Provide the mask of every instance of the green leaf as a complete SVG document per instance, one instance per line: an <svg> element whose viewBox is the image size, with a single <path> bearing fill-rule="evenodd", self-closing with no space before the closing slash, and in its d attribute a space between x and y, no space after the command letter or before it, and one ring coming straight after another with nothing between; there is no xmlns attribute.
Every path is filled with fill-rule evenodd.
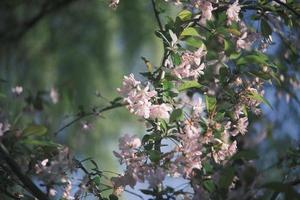
<svg viewBox="0 0 300 200"><path fill-rule="evenodd" d="M215 109L216 105L217 102L215 97L205 95L206 107L209 113L210 112L211 112Z"/></svg>
<svg viewBox="0 0 300 200"><path fill-rule="evenodd" d="M284 193L285 195L285 199L293 200L300 199L300 194L296 192L292 185L286 184L287 183L277 182L270 182L268 183L267 183L262 186L263 188L267 188L280 193Z"/></svg>
<svg viewBox="0 0 300 200"><path fill-rule="evenodd" d="M247 107L244 105L243 104L242 110L245 116L248 117Z"/></svg>
<svg viewBox="0 0 300 200"><path fill-rule="evenodd" d="M168 127L166 121L162 119L159 120L160 124L160 127L163 132L167 132L168 131Z"/></svg>
<svg viewBox="0 0 300 200"><path fill-rule="evenodd" d="M231 55L234 51L235 53L235 46L233 42L229 40L224 39L224 50L227 55Z"/></svg>
<svg viewBox="0 0 300 200"><path fill-rule="evenodd" d="M169 122L172 123L176 121L184 120L182 119L184 118L182 109L177 109L173 110L173 111L170 116Z"/></svg>
<svg viewBox="0 0 300 200"><path fill-rule="evenodd" d="M219 69L219 74L220 80L223 84L225 82L229 79L230 75L230 72L228 68L224 66Z"/></svg>
<svg viewBox="0 0 300 200"><path fill-rule="evenodd" d="M32 139L26 139L19 142L22 142L20 143L36 146L43 146L56 147L60 145L51 141L36 140Z"/></svg>
<svg viewBox="0 0 300 200"><path fill-rule="evenodd" d="M232 156L230 160L237 160L241 159L248 160L254 160L259 158L259 157L256 151L248 149L249 150L243 150L238 152Z"/></svg>
<svg viewBox="0 0 300 200"><path fill-rule="evenodd" d="M197 39L193 37L190 37L185 40L186 44L192 47L199 48L203 45L204 45L202 40L201 39Z"/></svg>
<svg viewBox="0 0 300 200"><path fill-rule="evenodd" d="M109 195L109 200L118 200L118 197L116 195L112 194Z"/></svg>
<svg viewBox="0 0 300 200"><path fill-rule="evenodd" d="M211 180L207 180L203 181L203 186L207 191L211 193L212 192L214 192L216 188L214 182Z"/></svg>
<svg viewBox="0 0 300 200"><path fill-rule="evenodd" d="M224 50L227 51L230 47L230 45L228 41L224 39Z"/></svg>
<svg viewBox="0 0 300 200"><path fill-rule="evenodd" d="M219 182L220 189L221 188L227 189L231 184L233 180L235 174L234 173L234 169L232 167L228 167L226 168L222 171L221 176Z"/></svg>
<svg viewBox="0 0 300 200"><path fill-rule="evenodd" d="M173 88L173 83L172 82L167 80L163 80L162 83L163 90L169 90Z"/></svg>
<svg viewBox="0 0 300 200"><path fill-rule="evenodd" d="M46 134L47 132L47 128L45 126L39 125L29 125L28 127L24 129L23 134L23 136L28 136L32 135L37 136L42 136Z"/></svg>
<svg viewBox="0 0 300 200"><path fill-rule="evenodd" d="M0 98L6 98L6 95L4 93L0 93Z"/></svg>
<svg viewBox="0 0 300 200"><path fill-rule="evenodd" d="M193 88L200 88L203 86L196 81L187 81L183 82L179 87L178 90L181 92L188 89Z"/></svg>
<svg viewBox="0 0 300 200"><path fill-rule="evenodd" d="M223 25L227 18L226 12L218 12L217 16L218 20L217 18L217 24L223 26Z"/></svg>
<svg viewBox="0 0 300 200"><path fill-rule="evenodd" d="M256 53L240 57L237 61L236 63L237 65L254 64L268 64L268 57L266 55L256 52Z"/></svg>
<svg viewBox="0 0 300 200"><path fill-rule="evenodd" d="M272 30L270 26L266 20L262 18L261 21L261 32L263 36L263 37L267 38L271 37L269 36L272 35Z"/></svg>
<svg viewBox="0 0 300 200"><path fill-rule="evenodd" d="M192 15L192 12L188 10L184 10L180 12L177 16L178 17L183 21L191 19Z"/></svg>
<svg viewBox="0 0 300 200"><path fill-rule="evenodd" d="M229 58L233 60L238 59L240 57L241 53L233 53L231 54L230 54Z"/></svg>
<svg viewBox="0 0 300 200"><path fill-rule="evenodd" d="M155 163L159 162L161 157L160 156L160 152L156 150L151 150L147 153L149 153L149 158L151 161Z"/></svg>
<svg viewBox="0 0 300 200"><path fill-rule="evenodd" d="M236 36L240 36L241 34L241 32L236 29L232 28L228 28L227 31Z"/></svg>
<svg viewBox="0 0 300 200"><path fill-rule="evenodd" d="M181 64L181 58L179 54L177 53L171 53L172 62L173 62L175 66L176 64L176 66Z"/></svg>
<svg viewBox="0 0 300 200"><path fill-rule="evenodd" d="M186 28L182 31L181 36L199 36L199 34L195 28L191 27L188 27Z"/></svg>
<svg viewBox="0 0 300 200"><path fill-rule="evenodd" d="M214 120L218 122L219 122L223 121L225 114L225 112L218 112L215 117Z"/></svg>
<svg viewBox="0 0 300 200"><path fill-rule="evenodd" d="M269 101L262 96L256 92L251 92L251 94L249 96L250 98L256 100L260 102L262 102L267 105L272 109L273 109L273 108Z"/></svg>
<svg viewBox="0 0 300 200"><path fill-rule="evenodd" d="M98 186L101 184L101 179L99 175L97 176L93 179L94 183Z"/></svg>
<svg viewBox="0 0 300 200"><path fill-rule="evenodd" d="M203 165L203 168L204 174L209 174L213 172L213 167L209 162L205 162Z"/></svg>

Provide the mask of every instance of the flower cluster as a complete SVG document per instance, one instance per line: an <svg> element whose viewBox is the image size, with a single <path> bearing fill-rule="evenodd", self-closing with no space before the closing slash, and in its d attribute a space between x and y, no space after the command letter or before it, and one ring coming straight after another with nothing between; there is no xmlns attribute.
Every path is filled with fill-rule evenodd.
<svg viewBox="0 0 300 200"><path fill-rule="evenodd" d="M70 182L68 179L68 172L73 172L71 171L75 170L75 166L73 162L73 158L70 154L69 149L66 147L62 148L59 148L58 151L57 155L56 155L50 159L47 158L35 164L35 174L39 176L42 181L49 187L55 184L60 183L67 185L66 188L70 188ZM64 195L65 197L67 193L69 194L70 193L65 191ZM71 198L66 198L69 199L73 199Z"/></svg>
<svg viewBox="0 0 300 200"><path fill-rule="evenodd" d="M114 9L117 8L118 5L120 0L110 0L109 7L114 8Z"/></svg>
<svg viewBox="0 0 300 200"><path fill-rule="evenodd" d="M233 122L229 118L226 125L224 119L224 126L220 124L212 125L214 122L207 118L209 114L208 109L203 102L201 95L195 93L195 97L182 103L178 98L173 104L177 110L180 109L185 111L186 115L185 119L177 122L177 128L170 130L178 142L175 147L166 152L160 152L155 149L149 151L159 153L159 161L155 163L151 158L151 154L145 147L138 138L132 136L126 135L121 138L119 142L119 152L114 152L115 156L119 159L120 163L126 165L126 170L123 175L111 179L116 189L123 188L127 186L134 187L137 182L143 182L147 180L151 187L153 188L154 183L162 183L166 176L176 177L180 176L184 178L192 180L195 174L194 170L202 170L202 162L206 162L212 159L215 163L222 164L236 152L237 146L237 142L228 140L230 135L235 136L239 133L243 134L247 133L248 119L239 108ZM149 89L149 83L143 88L140 81L137 81L132 74L129 76L124 76L123 87L118 89L119 93L124 96L124 101L129 104L128 107L132 113L154 120L159 118L167 120L170 116L168 112L172 110L164 103L157 105L152 105L149 100L155 101L157 91ZM200 64L200 59L204 54L202 48L195 53L198 57L193 56L190 60L180 67L184 67L191 63L196 63ZM223 129L220 138L214 137L213 129ZM197 76L183 76L182 79L192 79L197 80ZM139 101L144 102L138 105L144 106L138 108L136 105ZM153 177L153 174L160 174L160 177ZM200 120L206 124L200 126ZM210 149L211 154L207 152L208 145ZM145 110L149 113L145 117ZM233 83L232 87L236 87ZM237 91L241 93L245 91Z"/></svg>
<svg viewBox="0 0 300 200"><path fill-rule="evenodd" d="M201 12L200 24L205 24L208 20L212 20L213 18L213 10L215 10L214 6L213 8L213 3L218 3L218 1L212 0L214 1L200 0L193 0L190 2L188 2L186 6L190 8L191 9L199 9ZM236 0L233 4L229 5L227 11L226 10L227 20L228 18L227 24L230 25L234 22L239 22L240 20L239 15L241 8L239 4L238 0ZM119 4L119 0L110 0L109 7L114 8L116 8ZM183 4L184 3L180 0L164 0L167 2L172 2L176 5L178 6Z"/></svg>
<svg viewBox="0 0 300 200"><path fill-rule="evenodd" d="M228 20L227 24L230 25L233 23L231 22L236 22L240 21L239 14L239 13L241 9L240 5L239 5L238 1L235 1L232 5L228 6L230 7L228 8L226 13Z"/></svg>
<svg viewBox="0 0 300 200"><path fill-rule="evenodd" d="M124 97L124 102L128 103L127 107L131 113L141 117L144 117L145 119L150 118L154 119L155 118L160 118L165 119L169 118L169 113L172 109L169 105L165 104L153 104L151 100L151 99L157 95L157 91L150 89L150 83L149 83L144 87L141 83L140 81L135 80L134 75L130 73L130 76L124 76L124 78L122 88L117 88L118 92Z"/></svg>
<svg viewBox="0 0 300 200"><path fill-rule="evenodd" d="M150 187L154 187L158 185L164 180L165 174L162 168L154 168L152 164L147 164L147 158L143 152L138 148L141 148L141 143L140 139L136 137L130 136L127 134L120 138L119 143L119 152L114 152L115 156L119 159L120 164L126 164L126 170L124 174L117 177L112 178L112 180L115 190L120 190L120 188L123 188L128 185L133 188L137 182L144 182L146 179L149 183Z"/></svg>
<svg viewBox="0 0 300 200"><path fill-rule="evenodd" d="M142 143L137 137L126 135L119 140L119 152L114 152L120 163L126 167L124 174L112 178L113 185L117 191L123 190L126 186L134 187L139 182L148 182L153 191L162 190L165 177L180 177L190 181L195 193L194 199L202 195L205 188L198 180L199 174L207 173L203 166L212 165L217 170L221 166L226 164L237 151L237 142L236 138L247 133L249 123L248 112L259 114L260 110L259 106L262 101L263 92L261 79L245 76L238 76L230 71L234 71L227 63L230 59L227 52L219 51L217 56L207 54L209 43L194 44L193 48L183 48L178 40L184 40L171 31L171 39L169 53L164 57L163 66L144 76L150 80L144 84L140 81L135 79L134 75L124 76L122 87L117 89L130 112L145 119L149 134L143 137ZM253 43L258 37L248 29L247 25L239 18L241 7L238 1L228 6L224 13L227 18L223 19L224 26L230 27L227 36L238 53L250 50ZM217 4L212 1L194 0L187 4L176 0L175 4L181 4L192 11L185 11L184 16L188 13L192 15L195 10L201 12L193 20L201 19L196 24L202 28L214 20L213 13L217 8ZM220 40L224 44L228 38L217 37L216 40ZM202 37L213 37L215 33L210 33ZM162 141L167 141L167 148L163 148ZM198 35L193 31L192 36ZM216 175L213 171L212 176ZM235 27L239 27L238 31Z"/></svg>
<svg viewBox="0 0 300 200"><path fill-rule="evenodd" d="M202 56L203 57L206 53L205 49L204 51L204 46L202 45L198 50L192 53L193 52L184 52L181 58L182 61L180 65L176 67L172 70L173 74L180 79L192 77L194 79L196 79L199 75L203 75L204 73L203 71L205 67L204 63L201 63Z"/></svg>

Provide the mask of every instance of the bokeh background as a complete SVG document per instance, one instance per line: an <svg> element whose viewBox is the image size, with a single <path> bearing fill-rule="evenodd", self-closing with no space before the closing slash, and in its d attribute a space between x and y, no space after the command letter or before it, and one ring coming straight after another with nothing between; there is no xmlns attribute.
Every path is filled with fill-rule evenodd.
<svg viewBox="0 0 300 200"><path fill-rule="evenodd" d="M0 67L1 91L10 91L12 87L19 85L24 88L23 98L30 96L36 98L54 88L59 93L59 100L56 104L45 98L42 107L27 108L29 102L17 97L11 102L6 102L5 109L10 110L12 119L16 124L25 122L46 123L50 129L49 132L53 132L69 122L80 109L91 110L95 105L100 107L108 105L109 101L118 96L115 88L120 87L123 75L132 73L137 74L146 70L142 55L156 65L160 63L162 51L162 42L153 34L157 27L150 0L123 0L116 11L107 7L109 2L102 0L1 0L0 5ZM251 118L253 124L250 128L249 134L243 142L245 147L256 149L260 152L260 158L257 164L261 169L267 168L278 161L281 156L286 154L288 147L299 145L300 133L299 90L291 87L288 83L277 87L267 85L266 96L273 106L273 110L263 105L264 119ZM91 157L98 162L101 168L117 172L120 168L112 153L117 147L119 135L126 133L141 135L145 132L142 124L123 107L106 113L98 118L93 117L84 119L61 132L55 140L68 145L80 158ZM270 46L268 53L283 66L280 69L284 75L292 75L299 80L299 30L295 29L286 41L274 33L273 40L276 44ZM280 177L280 170L269 172L274 179ZM168 13L176 14L176 8L169 8ZM288 47L289 43L294 45L292 49ZM88 125L88 129L84 129L84 125Z"/></svg>
<svg viewBox="0 0 300 200"><path fill-rule="evenodd" d="M116 88L120 86L124 74L141 72L146 69L141 56L158 63L162 49L158 40L153 33L156 28L155 20L150 2L146 1L124 1L116 11L108 7L108 2L102 0L78 1L28 1L10 0L0 2L0 44L0 65L1 79L7 81L0 86L10 88L20 85L24 87L24 95L35 95L42 91L47 92L55 88L60 96L57 104L50 103L43 106L43 112L34 110L21 117L32 118L37 121L46 120L53 132L68 122L78 111L80 107L88 111L95 106L104 107L117 96ZM117 163L112 161L112 151L118 142L118 136L127 132L134 134L141 132L141 125L124 109L119 109L111 112L107 112L100 118L85 119L62 132L57 138L59 142L68 144L74 151L82 153L82 157L92 157L99 161L101 168L115 168ZM16 102L12 102L9 106L16 114L20 111L20 107L16 107ZM84 124L89 124L90 130L82 130ZM47 6L50 11L43 11ZM38 13L44 13L42 17ZM21 99L15 99L20 103Z"/></svg>

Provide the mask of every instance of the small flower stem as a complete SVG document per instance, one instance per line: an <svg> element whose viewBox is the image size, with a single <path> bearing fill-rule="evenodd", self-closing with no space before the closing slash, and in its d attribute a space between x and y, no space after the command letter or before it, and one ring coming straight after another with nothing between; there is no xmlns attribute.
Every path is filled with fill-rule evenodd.
<svg viewBox="0 0 300 200"><path fill-rule="evenodd" d="M65 125L63 126L53 133L54 136L56 136L65 129L69 127L73 124L79 121L84 118L98 114L96 115L98 115L106 111L111 110L115 108L123 107L125 105L121 103L116 103L118 104L113 104L109 106L103 108L97 111L88 112L88 113L79 114L78 117L77 117Z"/></svg>

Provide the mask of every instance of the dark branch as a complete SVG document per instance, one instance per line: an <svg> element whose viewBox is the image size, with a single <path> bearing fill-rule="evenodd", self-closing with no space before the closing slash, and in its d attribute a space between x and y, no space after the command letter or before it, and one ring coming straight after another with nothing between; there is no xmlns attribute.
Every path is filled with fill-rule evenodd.
<svg viewBox="0 0 300 200"><path fill-rule="evenodd" d="M275 2L283 6L289 10L293 13L298 17L300 17L300 13L299 13L287 4L284 4L286 3L279 1L281 0L274 0Z"/></svg>
<svg viewBox="0 0 300 200"><path fill-rule="evenodd" d="M155 0L151 0L153 9L157 23L158 23L160 31L163 32L164 30L160 19L159 14L160 14L156 7L156 5Z"/></svg>
<svg viewBox="0 0 300 200"><path fill-rule="evenodd" d="M58 2L52 1L53 0L49 1L45 1L45 2L41 7L39 11L36 15L29 19L25 21L21 22L17 22L17 23L13 29L14 30L7 31L7 29L4 33L0 33L1 41L5 42L10 41L18 40L22 38L22 37L42 19L49 14L50 14L57 11L75 1L77 0L62 0Z"/></svg>
<svg viewBox="0 0 300 200"><path fill-rule="evenodd" d="M32 195L36 197L37 199L42 200L48 200L48 199L47 195L42 192L32 181L31 179L22 172L22 170L16 162L10 157L9 153L3 144L0 141L0 154L3 159L7 164L13 172L20 180Z"/></svg>
<svg viewBox="0 0 300 200"><path fill-rule="evenodd" d="M124 104L120 103L116 103L118 104L113 104L104 108L101 109L97 111L94 111L86 113L80 113L79 112L78 117L77 117L65 125L63 126L53 133L54 136L56 136L65 129L69 127L73 124L79 121L84 118L95 115L99 115L104 112L109 110L113 110L112 109L124 106Z"/></svg>
<svg viewBox="0 0 300 200"><path fill-rule="evenodd" d="M155 17L159 27L161 33L163 34L164 30L162 23L160 19L159 14L160 14L156 7L156 5L155 0L151 0L154 13ZM164 66L164 64L169 55L169 53L166 49L166 45L163 41L164 49L164 51L162 60L161 65Z"/></svg>

